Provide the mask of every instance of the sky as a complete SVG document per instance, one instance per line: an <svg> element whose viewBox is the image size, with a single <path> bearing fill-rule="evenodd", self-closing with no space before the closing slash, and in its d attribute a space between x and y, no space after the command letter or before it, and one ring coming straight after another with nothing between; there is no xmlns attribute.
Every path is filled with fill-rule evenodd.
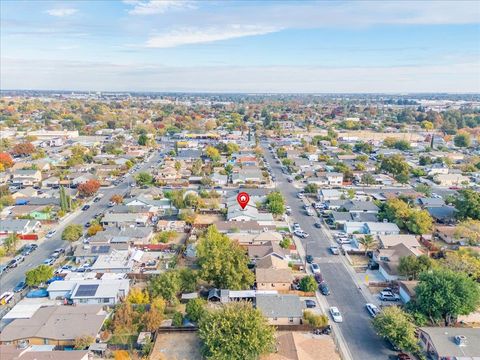
<svg viewBox="0 0 480 360"><path fill-rule="evenodd" d="M282 93L385 92L390 93L421 92L480 92L480 1L415 1L411 0L397 1L237 1L179 0L41 1L1 0L0 5L0 89L79 90L110 91L154 91Z"/></svg>

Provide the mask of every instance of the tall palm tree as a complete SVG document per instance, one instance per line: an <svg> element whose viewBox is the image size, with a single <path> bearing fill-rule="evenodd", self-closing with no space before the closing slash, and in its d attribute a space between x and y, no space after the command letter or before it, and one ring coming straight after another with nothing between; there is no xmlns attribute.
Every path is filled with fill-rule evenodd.
<svg viewBox="0 0 480 360"><path fill-rule="evenodd" d="M376 248L377 246L377 242L372 235L365 235L365 236L359 239L358 242L364 247L365 251L365 255L367 255L367 252Z"/></svg>

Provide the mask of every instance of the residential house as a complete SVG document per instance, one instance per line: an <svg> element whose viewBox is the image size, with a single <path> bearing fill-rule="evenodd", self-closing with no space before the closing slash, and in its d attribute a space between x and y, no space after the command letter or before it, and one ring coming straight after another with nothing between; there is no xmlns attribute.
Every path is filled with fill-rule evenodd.
<svg viewBox="0 0 480 360"><path fill-rule="evenodd" d="M76 305L94 305L92 304L108 305L112 306L118 303L128 295L129 289L129 279L110 279L102 280L98 279L90 280L78 279L80 280L71 280L55 281L50 284L47 289L50 299L65 298L69 299Z"/></svg>
<svg viewBox="0 0 480 360"><path fill-rule="evenodd" d="M302 303L298 295L283 295L257 294L255 301L255 307L261 311L271 325L298 325L302 323L303 311Z"/></svg>
<svg viewBox="0 0 480 360"><path fill-rule="evenodd" d="M114 250L111 254L106 255L100 254L96 259L91 268L93 272L106 273L127 273L131 272L133 268L134 262L129 251L118 251Z"/></svg>
<svg viewBox="0 0 480 360"><path fill-rule="evenodd" d="M38 170L17 170L12 173L11 177L11 181L12 185L29 186L34 186L40 184L42 177L41 172Z"/></svg>
<svg viewBox="0 0 480 360"><path fill-rule="evenodd" d="M395 235L400 233L400 229L398 227L395 223L383 222L345 222L343 230L348 234L352 234L356 233L360 234L381 235Z"/></svg>
<svg viewBox="0 0 480 360"><path fill-rule="evenodd" d="M454 206L443 205L445 206L437 207L426 207L426 209L430 215L435 221L436 223L445 224L452 224L456 223L456 218L455 216L457 211Z"/></svg>
<svg viewBox="0 0 480 360"><path fill-rule="evenodd" d="M281 234L275 231L265 231L260 233L248 233L242 232L232 233L228 234L228 237L233 240L238 242L241 245L260 245L264 244L268 242L278 242L282 241L283 237Z"/></svg>
<svg viewBox="0 0 480 360"><path fill-rule="evenodd" d="M460 243L465 240L461 238L460 238L455 235L456 231L456 226L436 226L434 230L434 234L438 239L447 243L448 244L453 244Z"/></svg>
<svg viewBox="0 0 480 360"><path fill-rule="evenodd" d="M418 330L420 344L424 351L428 354L430 359L437 360L449 359L462 360L474 360L479 358L480 352L480 329L459 327L460 328L450 327L420 327Z"/></svg>
<svg viewBox="0 0 480 360"><path fill-rule="evenodd" d="M85 350L67 351L69 350L54 350L55 346L53 345L36 345L30 346L25 349L10 345L0 345L0 353L3 359L16 360L89 360L89 351Z"/></svg>
<svg viewBox="0 0 480 360"><path fill-rule="evenodd" d="M392 281L400 279L400 274L398 272L398 267L400 263L400 258L407 256L417 256L422 255L422 252L415 248L410 248L402 243L398 244L385 249L378 249L374 252L373 257L374 261L379 264L379 271L382 276L388 281Z"/></svg>
<svg viewBox="0 0 480 360"><path fill-rule="evenodd" d="M7 221L0 221L0 237L5 237L11 234L16 233L17 235L21 235L34 234L39 230L41 226L40 222L36 220L22 219L11 219Z"/></svg>
<svg viewBox="0 0 480 360"><path fill-rule="evenodd" d="M45 345L68 346L74 345L76 339L83 336L90 336L96 338L104 323L108 316L107 312L103 310L103 306L99 305L86 305L77 307L67 306L48 306L39 308L31 318L25 319L15 319L11 323L7 324L0 334L0 342L3 344L17 344L20 342L26 342L30 345Z"/></svg>
<svg viewBox="0 0 480 360"><path fill-rule="evenodd" d="M291 269L287 265L287 268L256 268L255 273L257 289L260 290L289 290L293 281L293 277Z"/></svg>
<svg viewBox="0 0 480 360"><path fill-rule="evenodd" d="M280 245L276 242L270 241L262 245L248 245L248 255L250 259L254 262L258 261L258 260L272 255L277 257L280 259L286 259L286 250L280 247Z"/></svg>
<svg viewBox="0 0 480 360"><path fill-rule="evenodd" d="M344 193L340 191L335 189L320 189L318 193L317 197L319 201L324 202L334 200L340 200L343 194Z"/></svg>
<svg viewBox="0 0 480 360"><path fill-rule="evenodd" d="M130 227L143 226L147 226L149 220L149 216L143 214L129 213L106 213L101 220L101 224L105 226Z"/></svg>

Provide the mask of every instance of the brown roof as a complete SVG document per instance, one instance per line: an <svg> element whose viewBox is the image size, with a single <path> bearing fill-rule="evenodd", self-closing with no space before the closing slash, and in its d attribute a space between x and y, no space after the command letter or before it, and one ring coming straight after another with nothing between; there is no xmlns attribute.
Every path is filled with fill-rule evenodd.
<svg viewBox="0 0 480 360"><path fill-rule="evenodd" d="M414 280L410 281L400 281L399 284L410 297L414 297L416 295L415 290L416 285L417 287L418 281Z"/></svg>
<svg viewBox="0 0 480 360"><path fill-rule="evenodd" d="M273 242L269 241L264 244L260 245L248 245L248 256L251 258L262 258L269 255L274 254L276 254L282 257L282 258L285 257L285 250L281 248L277 242Z"/></svg>
<svg viewBox="0 0 480 360"><path fill-rule="evenodd" d="M292 272L290 268L282 269L261 269L257 268L255 272L256 278L257 283L290 283L293 281L293 277Z"/></svg>
<svg viewBox="0 0 480 360"><path fill-rule="evenodd" d="M67 306L49 306L38 309L32 317L28 319L15 319L5 327L0 335L0 341L4 342L32 338L40 338L56 340L73 340L80 336L89 335L95 337L100 330L107 315L100 305L82 305L77 307Z"/></svg>
<svg viewBox="0 0 480 360"><path fill-rule="evenodd" d="M288 268L288 263L286 260L278 258L279 257L272 255L268 256L258 260L256 263L256 268L259 269L284 269Z"/></svg>

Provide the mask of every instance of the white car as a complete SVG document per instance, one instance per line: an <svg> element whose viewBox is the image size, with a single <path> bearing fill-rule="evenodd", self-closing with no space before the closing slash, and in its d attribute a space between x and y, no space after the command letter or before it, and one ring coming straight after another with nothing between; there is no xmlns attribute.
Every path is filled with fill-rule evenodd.
<svg viewBox="0 0 480 360"><path fill-rule="evenodd" d="M315 274L320 273L320 268L318 264L316 263L312 263L310 264L312 272Z"/></svg>
<svg viewBox="0 0 480 360"><path fill-rule="evenodd" d="M343 320L342 316L337 307L330 307L329 310L332 317L334 321L335 322L339 323L343 322Z"/></svg>
<svg viewBox="0 0 480 360"><path fill-rule="evenodd" d="M51 230L46 234L46 238L50 238L53 237L53 236L56 232L56 230Z"/></svg>
<svg viewBox="0 0 480 360"><path fill-rule="evenodd" d="M369 303L367 303L366 306L367 310L372 317L374 318L378 315L380 311L378 307L376 305Z"/></svg>
<svg viewBox="0 0 480 360"><path fill-rule="evenodd" d="M350 244L351 242L352 241L348 238L338 238L337 241L339 244Z"/></svg>

